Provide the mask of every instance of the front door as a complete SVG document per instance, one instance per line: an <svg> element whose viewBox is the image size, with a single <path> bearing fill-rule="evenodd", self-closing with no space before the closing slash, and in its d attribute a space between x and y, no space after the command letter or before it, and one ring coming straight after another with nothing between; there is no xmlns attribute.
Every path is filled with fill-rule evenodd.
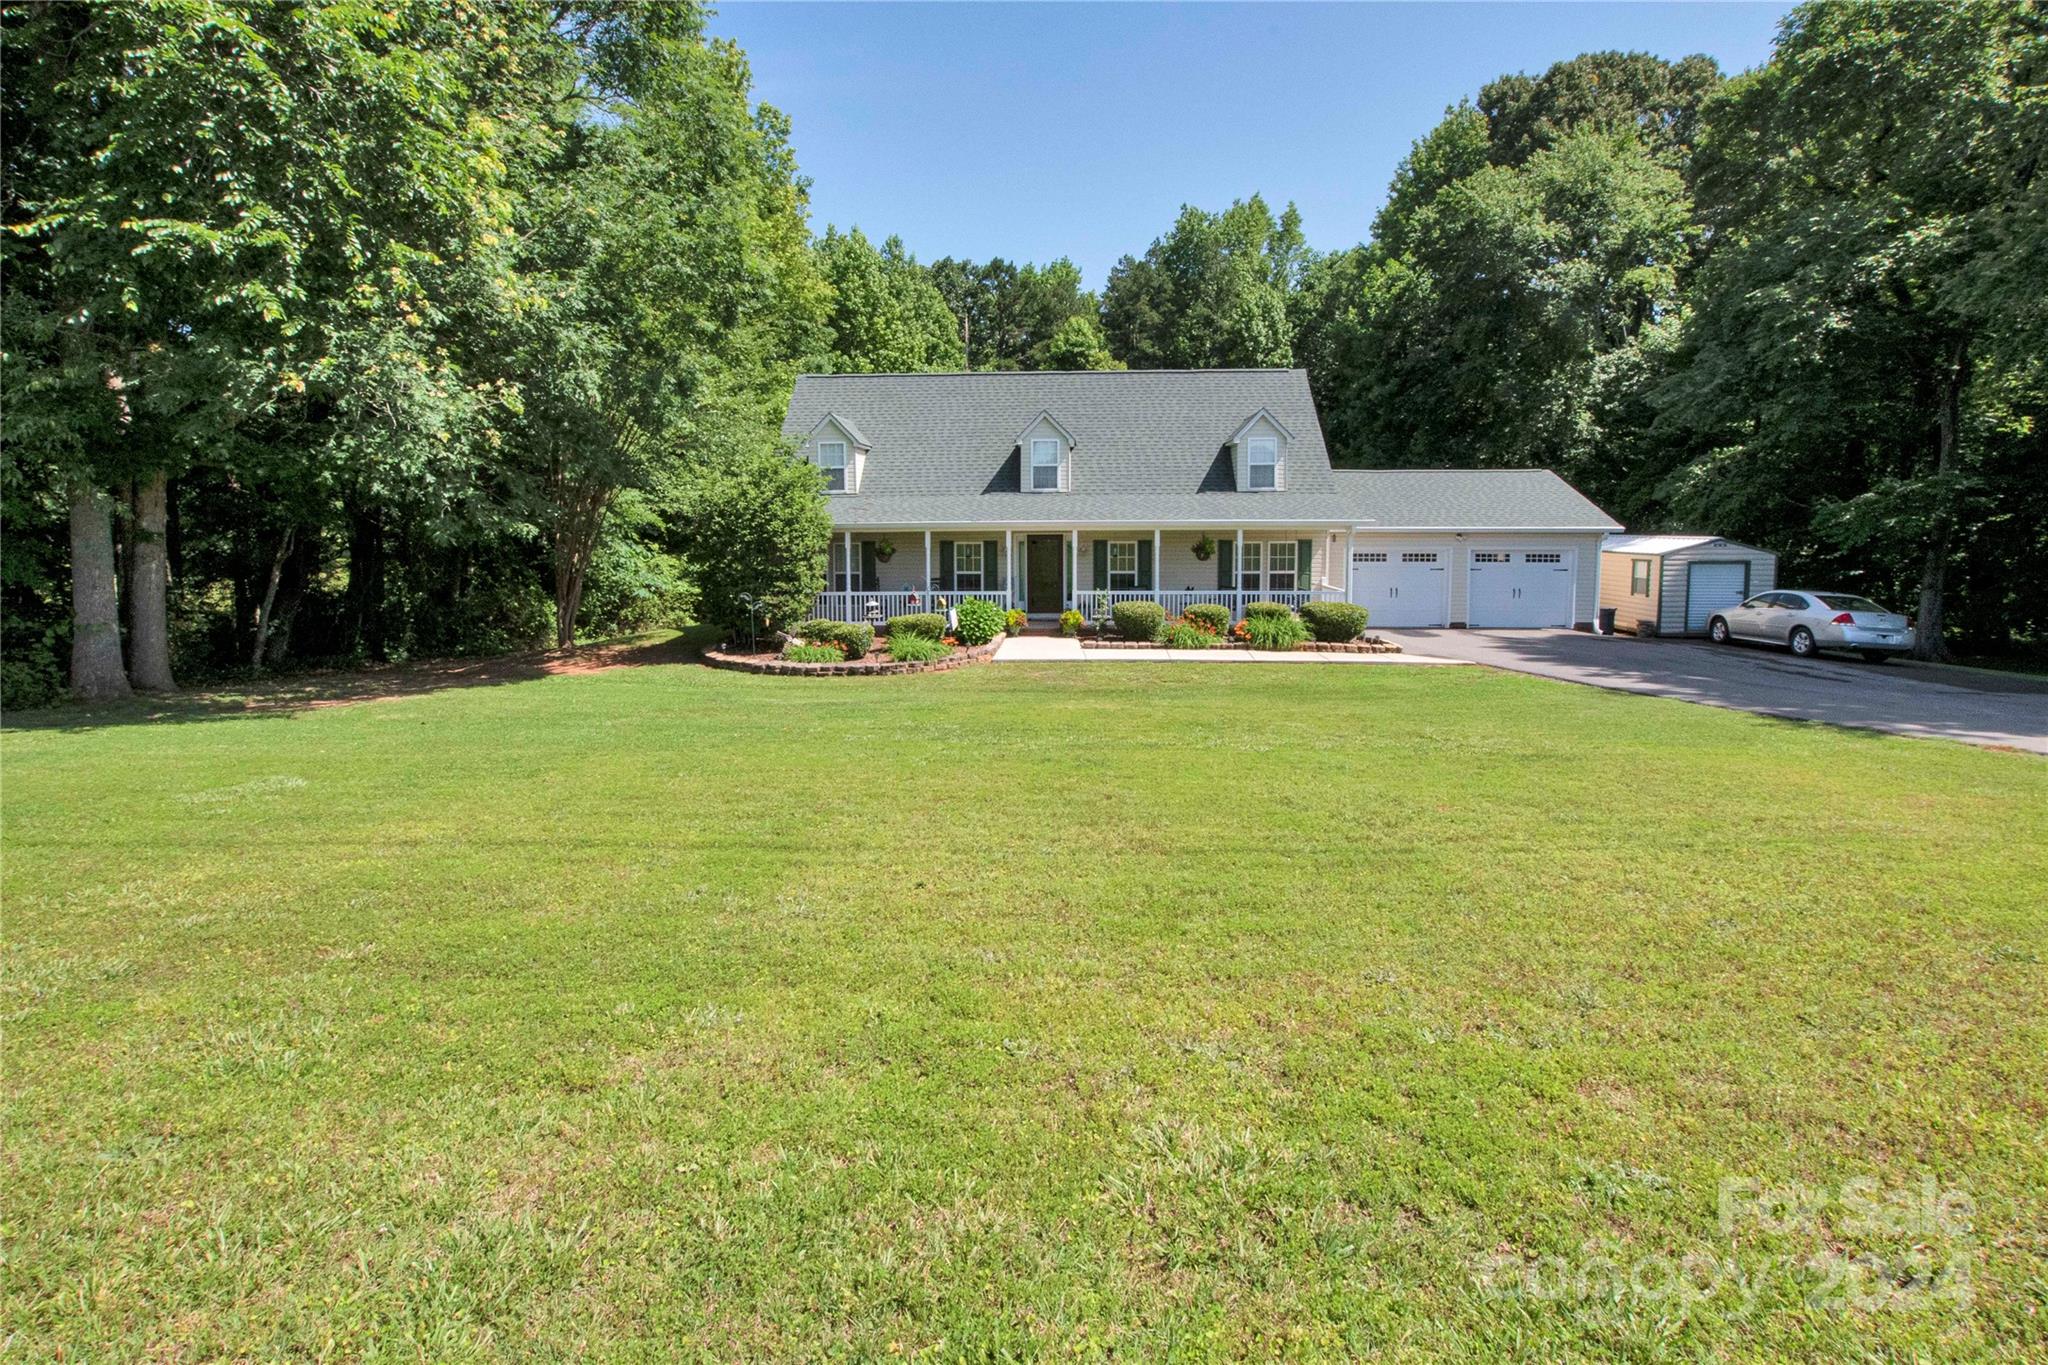
<svg viewBox="0 0 2048 1365"><path fill-rule="evenodd" d="M1028 577L1026 611L1035 614L1057 614L1063 607L1062 589L1064 550L1061 538L1057 536L1029 536L1027 543Z"/></svg>

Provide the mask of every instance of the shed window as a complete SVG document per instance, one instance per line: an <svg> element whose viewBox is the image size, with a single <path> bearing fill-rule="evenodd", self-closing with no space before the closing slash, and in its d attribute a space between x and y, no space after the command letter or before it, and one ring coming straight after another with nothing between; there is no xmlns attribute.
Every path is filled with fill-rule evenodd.
<svg viewBox="0 0 2048 1365"><path fill-rule="evenodd" d="M1645 558L1631 559L1630 595L1648 598L1651 594L1650 588L1652 560Z"/></svg>

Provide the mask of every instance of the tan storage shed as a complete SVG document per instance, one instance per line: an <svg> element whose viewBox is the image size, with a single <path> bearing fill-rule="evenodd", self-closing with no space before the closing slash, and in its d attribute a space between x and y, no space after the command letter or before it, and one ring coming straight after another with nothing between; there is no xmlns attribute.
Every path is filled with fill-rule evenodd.
<svg viewBox="0 0 2048 1365"><path fill-rule="evenodd" d="M1661 535L1612 535L1605 538L1601 552L1600 606L1614 609L1617 631L1646 635L1704 635L1711 614L1776 586L1777 556L1769 551L1711 536Z"/></svg>

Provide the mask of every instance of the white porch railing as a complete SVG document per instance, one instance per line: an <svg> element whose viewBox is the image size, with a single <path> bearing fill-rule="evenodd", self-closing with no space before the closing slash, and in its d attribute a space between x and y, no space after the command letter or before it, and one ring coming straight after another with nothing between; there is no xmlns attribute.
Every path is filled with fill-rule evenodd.
<svg viewBox="0 0 2048 1365"><path fill-rule="evenodd" d="M953 606L970 597L990 601L1004 610L1009 609L1010 593L1003 591L960 590L916 592L903 590L867 592L826 592L818 594L814 602L813 617L850 622L868 622L873 614L883 621L895 616L939 610L936 603L942 600Z"/></svg>
<svg viewBox="0 0 2048 1365"><path fill-rule="evenodd" d="M1169 616L1182 615L1189 605L1212 604L1228 608L1234 618L1241 617L1245 605L1252 602L1270 601L1297 608L1310 601L1337 601L1343 598L1342 590L1326 587L1295 590L1257 590L1203 589L1148 591L1117 590L1113 591L1092 590L1081 592L1079 608L1087 619L1100 619L1116 603L1132 601L1156 601Z"/></svg>

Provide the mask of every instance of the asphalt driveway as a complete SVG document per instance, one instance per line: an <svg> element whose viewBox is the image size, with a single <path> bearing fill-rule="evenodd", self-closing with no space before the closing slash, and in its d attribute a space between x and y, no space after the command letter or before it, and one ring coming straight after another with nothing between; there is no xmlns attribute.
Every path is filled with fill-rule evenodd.
<svg viewBox="0 0 2048 1365"><path fill-rule="evenodd" d="M1829 656L1799 661L1785 652L1750 646L1714 646L1703 642L1594 635L1566 630L1432 630L1376 631L1416 653L1460 659L1549 678L1803 720L2048 753L2048 680L1898 660L1879 666Z"/></svg>

